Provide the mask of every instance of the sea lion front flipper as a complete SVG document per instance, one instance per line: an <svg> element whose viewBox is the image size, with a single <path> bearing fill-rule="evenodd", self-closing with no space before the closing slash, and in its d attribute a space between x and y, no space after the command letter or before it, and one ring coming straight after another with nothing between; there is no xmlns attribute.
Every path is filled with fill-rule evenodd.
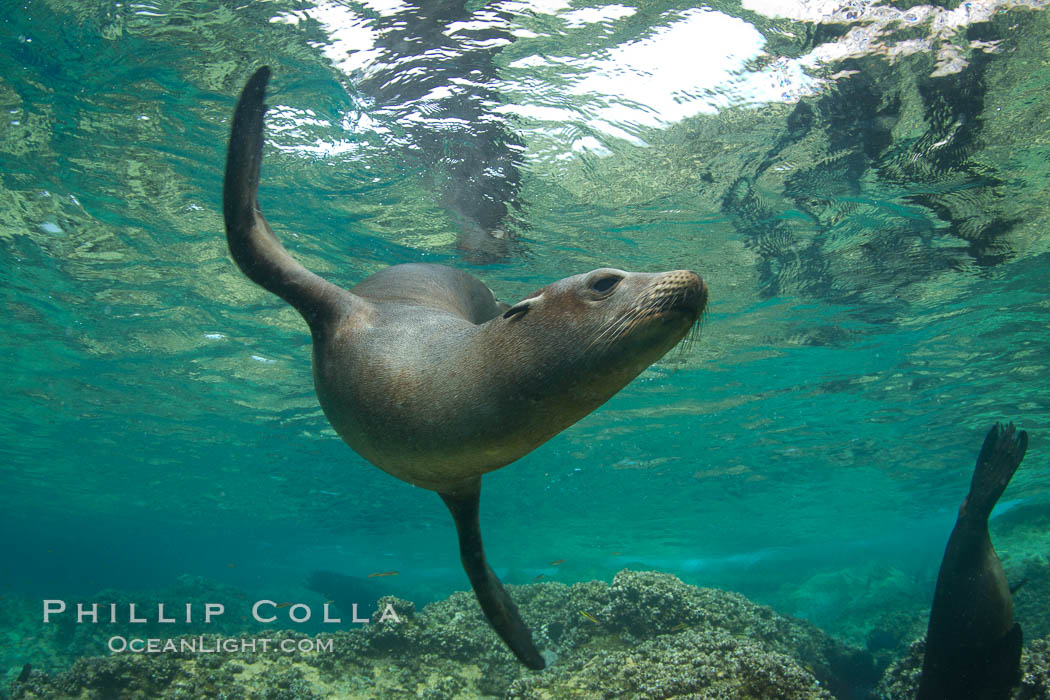
<svg viewBox="0 0 1050 700"><path fill-rule="evenodd" d="M996 423L987 434L976 464L969 493L964 504L964 509L968 515L986 520L1023 459L1027 448L1028 438L1026 431L1016 431L1013 423L1006 424Z"/></svg>
<svg viewBox="0 0 1050 700"><path fill-rule="evenodd" d="M312 328L349 310L355 303L355 296L311 272L294 260L275 236L258 206L257 195L260 178L264 128L263 118L267 108L263 101L270 74L269 68L264 66L255 72L244 87L235 109L228 149L223 192L223 206L228 245L234 260L247 277L264 288L278 295L299 311Z"/></svg>
<svg viewBox="0 0 1050 700"><path fill-rule="evenodd" d="M482 546L479 519L480 491L481 479L473 479L468 487L452 492L439 494L451 513L455 523L459 539L461 561L483 612L493 628L520 661L530 669L539 670L545 668L545 661L533 642L531 633L521 618L516 607L487 563Z"/></svg>

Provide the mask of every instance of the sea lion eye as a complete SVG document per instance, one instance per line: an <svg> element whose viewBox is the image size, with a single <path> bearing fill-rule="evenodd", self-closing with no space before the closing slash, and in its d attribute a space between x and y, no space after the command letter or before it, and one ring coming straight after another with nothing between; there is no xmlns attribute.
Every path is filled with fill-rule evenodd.
<svg viewBox="0 0 1050 700"><path fill-rule="evenodd" d="M606 275L592 282L590 286L591 290L601 294L609 292L621 281L621 277L614 275Z"/></svg>

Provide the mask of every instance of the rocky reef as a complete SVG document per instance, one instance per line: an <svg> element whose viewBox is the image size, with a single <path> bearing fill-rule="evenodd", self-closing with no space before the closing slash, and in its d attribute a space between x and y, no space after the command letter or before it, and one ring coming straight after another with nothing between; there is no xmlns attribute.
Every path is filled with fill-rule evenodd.
<svg viewBox="0 0 1050 700"><path fill-rule="evenodd" d="M548 668L540 673L523 669L488 628L471 593L460 592L417 611L412 603L391 597L380 600L380 611L390 604L401 622L381 621L377 611L372 623L357 629L312 637L288 631L265 634L272 641L268 651L243 649L240 642L265 635L194 637L211 648L226 640L234 651L201 652L128 653L78 659L68 670L52 675L28 668L10 685L11 698L194 698L203 697L279 699L384 697L448 698L455 697L538 698L593 697L622 698L862 698L879 677L869 654L835 641L810 623L780 615L737 594L691 586L668 574L623 570L609 584L595 581L574 584L540 583L508 588L548 659Z"/></svg>

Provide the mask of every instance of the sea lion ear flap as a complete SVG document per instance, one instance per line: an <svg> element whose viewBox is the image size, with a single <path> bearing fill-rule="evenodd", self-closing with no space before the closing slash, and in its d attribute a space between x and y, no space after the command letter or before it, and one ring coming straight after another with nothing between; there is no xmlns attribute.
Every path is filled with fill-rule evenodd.
<svg viewBox="0 0 1050 700"><path fill-rule="evenodd" d="M537 303L542 298L542 294L523 300L506 310L502 317L505 319L510 319L514 317L521 317L529 311L533 304Z"/></svg>

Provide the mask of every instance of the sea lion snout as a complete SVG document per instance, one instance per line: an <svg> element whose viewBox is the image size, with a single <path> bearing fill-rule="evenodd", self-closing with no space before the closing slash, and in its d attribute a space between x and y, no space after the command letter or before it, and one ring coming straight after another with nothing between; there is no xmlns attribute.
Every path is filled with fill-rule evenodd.
<svg viewBox="0 0 1050 700"><path fill-rule="evenodd" d="M696 272L689 270L677 270L656 274L639 296L635 303L640 318L647 318L675 312L697 319L706 306L708 295L707 287L703 280Z"/></svg>
<svg viewBox="0 0 1050 700"><path fill-rule="evenodd" d="M665 273L658 277L654 285L654 295L660 295L660 298L668 300L674 306L693 311L697 314L702 313L706 305L708 297L708 290L705 283L697 272L690 270L676 270Z"/></svg>

